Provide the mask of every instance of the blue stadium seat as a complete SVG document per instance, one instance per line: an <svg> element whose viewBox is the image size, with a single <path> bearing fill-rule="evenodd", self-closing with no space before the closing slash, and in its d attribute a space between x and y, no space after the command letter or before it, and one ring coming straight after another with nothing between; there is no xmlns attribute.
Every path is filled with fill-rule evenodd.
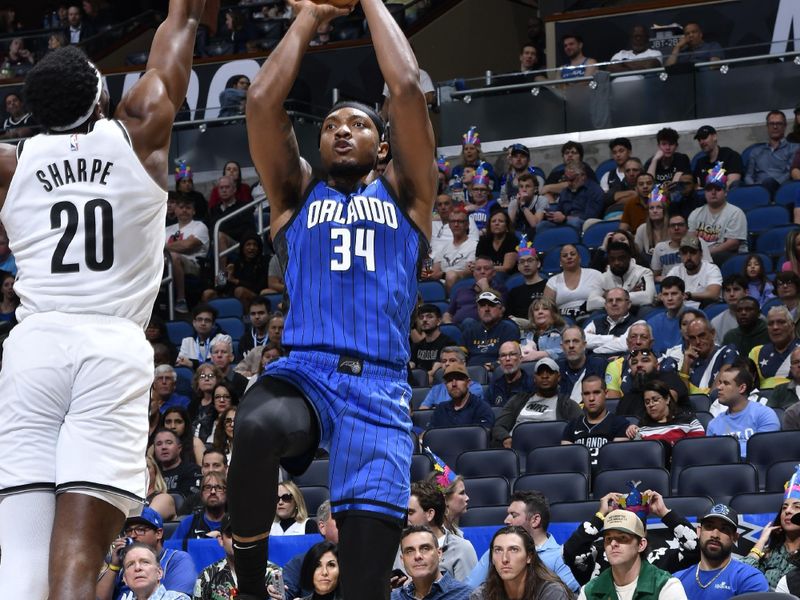
<svg viewBox="0 0 800 600"><path fill-rule="evenodd" d="M167 334L170 341L179 349L183 338L188 337L194 337L194 331L192 325L188 322L179 320L177 321L170 321L166 323Z"/></svg>
<svg viewBox="0 0 800 600"><path fill-rule="evenodd" d="M767 493L757 493L749 492L734 495L728 504L741 515L746 514L775 514L779 512L783 501L783 492Z"/></svg>
<svg viewBox="0 0 800 600"><path fill-rule="evenodd" d="M764 492L783 492L786 484L794 473L799 460L783 460L774 462L767 468L766 480L764 488Z"/></svg>
<svg viewBox="0 0 800 600"><path fill-rule="evenodd" d="M768 235L762 235L758 236L755 246L755 251L762 254L775 258L779 257L784 253L786 238L789 233L798 229L797 225L786 225L781 227L777 227L771 230ZM780 271L780 264L776 266L776 271Z"/></svg>
<svg viewBox="0 0 800 600"><path fill-rule="evenodd" d="M685 468L697 465L712 464L737 463L740 459L740 449L738 441L729 436L718 436L714 437L708 437L688 438L680 440L673 446L671 460L671 486L673 494L677 493L680 472Z"/></svg>
<svg viewBox="0 0 800 600"><path fill-rule="evenodd" d="M440 327L440 331L444 334L451 338L458 346L463 345L463 338L462 333L460 329L457 325L453 324L442 324Z"/></svg>
<svg viewBox="0 0 800 600"><path fill-rule="evenodd" d="M800 207L800 202L798 202L798 196L800 193L800 181L786 181L777 191L775 197L776 204L794 207Z"/></svg>
<svg viewBox="0 0 800 600"><path fill-rule="evenodd" d="M707 394L690 394L689 399L693 411L709 411L712 402Z"/></svg>
<svg viewBox="0 0 800 600"><path fill-rule="evenodd" d="M515 427L512 436L512 448L516 451L519 456L527 457L530 452L536 448L546 446L560 445L566 421L560 420L556 421L536 422L523 423Z"/></svg>
<svg viewBox="0 0 800 600"><path fill-rule="evenodd" d="M768 312L772 307L781 305L782 303L780 299L776 297L769 300L764 303L761 307L761 312L765 317L768 313Z"/></svg>
<svg viewBox="0 0 800 600"><path fill-rule="evenodd" d="M562 226L554 229L547 230L537 233L534 239L534 244L538 252L542 252L546 253L552 249L557 249L566 244L577 244L580 240L577 230L569 226Z"/></svg>
<svg viewBox="0 0 800 600"><path fill-rule="evenodd" d="M665 451L664 446L661 442L653 440L640 440L638 441L614 442L608 443L601 447L598 454L597 467L600 471L615 469L636 468L660 468L665 466Z"/></svg>
<svg viewBox="0 0 800 600"><path fill-rule="evenodd" d="M419 408L429 392L430 392L430 387L421 387L417 388L412 388L411 408L415 411Z"/></svg>
<svg viewBox="0 0 800 600"><path fill-rule="evenodd" d="M507 515L508 505L506 504L491 506L470 506L466 513L460 517L459 524L462 527L482 527L488 526L501 527Z"/></svg>
<svg viewBox="0 0 800 600"><path fill-rule="evenodd" d="M616 162L612 159L607 159L599 164L595 170L595 174L599 183L605 174L615 169L616 169Z"/></svg>
<svg viewBox="0 0 800 600"><path fill-rule="evenodd" d="M472 381L482 385L489 383L489 379L487 370L481 365L473 365L467 367L470 378Z"/></svg>
<svg viewBox="0 0 800 600"><path fill-rule="evenodd" d="M765 484L768 468L774 463L781 461L792 460L800 464L800 434L796 431L759 432L751 436L747 442L746 461L751 464L757 469L759 476L759 484L762 489Z"/></svg>
<svg viewBox="0 0 800 600"><path fill-rule="evenodd" d="M424 370L415 368L410 371L410 378L412 383L412 387L415 388L429 387L427 372Z"/></svg>
<svg viewBox="0 0 800 600"><path fill-rule="evenodd" d="M513 483L513 491L538 491L545 495L550 503L578 501L588 499L588 482L584 475L578 473L564 472L562 473L547 473L521 476Z"/></svg>
<svg viewBox="0 0 800 600"><path fill-rule="evenodd" d="M702 151L697 152L691 159L691 163L690 161L691 167L693 173L697 167L699 160L707 155L707 153L701 150Z"/></svg>
<svg viewBox="0 0 800 600"><path fill-rule="evenodd" d="M524 285L524 276L520 273L516 273L508 278L505 283L505 288L509 291L514 288L519 286Z"/></svg>
<svg viewBox="0 0 800 600"><path fill-rule="evenodd" d="M463 452L470 450L478 450L487 448L488 442L488 432L481 426L464 426L462 427L447 427L430 429L425 433L424 444L427 446L447 464L453 468L457 461L458 456Z"/></svg>
<svg viewBox="0 0 800 600"><path fill-rule="evenodd" d="M664 496L669 496L669 473L663 468L626 468L605 470L597 472L593 480L592 487L594 498L600 498L611 492L627 493L628 489L627 482L632 481L641 481L639 488L642 491L650 489L656 491Z"/></svg>
<svg viewBox="0 0 800 600"><path fill-rule="evenodd" d="M709 320L711 320L729 308L729 307L726 303L718 302L715 303L711 304L702 309L705 314ZM767 265L770 263L764 263Z"/></svg>
<svg viewBox="0 0 800 600"><path fill-rule="evenodd" d="M309 516L315 516L320 505L325 501L330 499L329 490L326 484L325 486L300 486L299 489L303 496Z"/></svg>
<svg viewBox="0 0 800 600"><path fill-rule="evenodd" d="M720 268L723 278L733 274L741 274L742 272L748 256L747 254L737 254L726 260ZM769 256L761 254L763 255L759 255L766 266L771 265L772 261Z"/></svg>
<svg viewBox="0 0 800 600"><path fill-rule="evenodd" d="M708 464L685 467L678 476L678 495L707 495L713 498L715 502L728 504L733 496L740 493L753 493L758 492L758 475L754 466L748 463L736 463L732 464Z"/></svg>
<svg viewBox="0 0 800 600"><path fill-rule="evenodd" d="M294 477L293 481L299 486L327 486L329 481L329 459L317 459L312 461L306 471L301 475Z"/></svg>
<svg viewBox="0 0 800 600"><path fill-rule="evenodd" d="M732 189L728 192L727 199L729 203L740 208L745 212L760 207L767 207L770 203L770 194L768 190L761 186L740 186Z"/></svg>
<svg viewBox="0 0 800 600"><path fill-rule="evenodd" d="M588 520L598 511L598 502L594 500L583 500L585 501L551 503L550 508L550 512L551 522L578 523Z"/></svg>
<svg viewBox="0 0 800 600"><path fill-rule="evenodd" d="M469 498L469 504L472 506L492 506L506 504L507 506L509 499L509 482L504 477L496 476L465 478L464 483L466 492Z"/></svg>
<svg viewBox="0 0 800 600"><path fill-rule="evenodd" d="M223 332L231 336L234 341L238 341L245 332L245 327L240 317L223 317L217 319L216 324Z"/></svg>
<svg viewBox="0 0 800 600"><path fill-rule="evenodd" d="M668 508L685 517L694 517L699 519L709 512L714 503L711 497L705 496L673 496L664 498L664 503Z"/></svg>
<svg viewBox="0 0 800 600"><path fill-rule="evenodd" d="M467 277L456 282L452 287L450 291L450 297L452 298L456 293L460 289L466 287L472 287L475 283L475 279L472 277Z"/></svg>
<svg viewBox="0 0 800 600"><path fill-rule="evenodd" d="M434 302L446 300L446 292L443 284L439 281L423 281L418 283L418 290L425 302Z"/></svg>
<svg viewBox="0 0 800 600"><path fill-rule="evenodd" d="M270 311L273 312L277 311L280 303L282 302L284 297L283 294L277 293L267 294L264 297L270 301Z"/></svg>
<svg viewBox="0 0 800 600"><path fill-rule="evenodd" d="M236 298L216 298L209 301L209 305L216 309L218 313L217 318L233 317L240 319L243 315L243 307L241 302Z"/></svg>
<svg viewBox="0 0 800 600"><path fill-rule="evenodd" d="M190 367L176 366L174 369L177 375L176 388L175 392L191 398L193 396L192 385L194 373Z"/></svg>
<svg viewBox="0 0 800 600"><path fill-rule="evenodd" d="M591 472L591 460L588 448L580 444L571 444L567 445L561 445L545 446L534 449L528 453L525 459L524 474L535 474L567 471L581 473L589 480Z"/></svg>
<svg viewBox="0 0 800 600"><path fill-rule="evenodd" d="M425 480L429 474L433 471L433 462L429 456L425 454L413 454L411 462L411 476L410 481L412 482Z"/></svg>
<svg viewBox="0 0 800 600"><path fill-rule="evenodd" d="M560 262L560 255L559 248L555 248L549 252L545 253L542 263L541 272L548 274L553 274L561 271ZM581 260L581 266L585 268L588 267L590 260L590 254L587 248L582 244L578 244L577 247Z"/></svg>
<svg viewBox="0 0 800 600"><path fill-rule="evenodd" d="M609 232L616 231L619 227L619 221L601 221L590 226L582 233L582 244L591 249L597 248L601 246L604 239Z"/></svg>
<svg viewBox="0 0 800 600"><path fill-rule="evenodd" d="M754 143L746 147L741 153L742 163L746 170L750 155L755 148L764 145L763 141L758 143Z"/></svg>
<svg viewBox="0 0 800 600"><path fill-rule="evenodd" d="M421 410L412 413L412 425L415 430L426 430L431 418L434 411L432 410Z"/></svg>
<svg viewBox="0 0 800 600"><path fill-rule="evenodd" d="M498 476L503 477L510 481L516 479L520 473L518 456L512 449L496 448L492 449L478 450L463 452L457 459L455 469L456 473L465 477L475 477Z"/></svg>
<svg viewBox="0 0 800 600"><path fill-rule="evenodd" d="M749 234L752 238L763 232L769 231L777 227L791 223L791 219L788 210L782 206L766 206L758 208L754 208L745 212Z"/></svg>

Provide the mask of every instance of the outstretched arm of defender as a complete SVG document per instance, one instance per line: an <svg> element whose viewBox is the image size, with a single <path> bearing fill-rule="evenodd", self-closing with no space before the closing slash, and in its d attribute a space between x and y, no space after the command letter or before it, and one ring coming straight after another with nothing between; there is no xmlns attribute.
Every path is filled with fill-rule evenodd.
<svg viewBox="0 0 800 600"><path fill-rule="evenodd" d="M392 162L387 170L387 176L398 193L404 194L412 212L419 210L421 214L430 215L435 197L436 173L434 158L435 145L432 127L428 115L426 101L419 84L419 68L411 47L402 31L381 0L360 0L368 23L380 68L390 93L391 100L389 114L391 133Z"/></svg>
<svg viewBox="0 0 800 600"><path fill-rule="evenodd" d="M277 217L280 224L283 215L294 208L304 187L310 178L311 168L300 156L297 142L292 125L283 105L298 75L303 56L318 27L323 23L335 17L348 14L349 9L338 9L330 5L317 5L309 0L289 0L296 17L288 31L253 80L249 89L246 111L246 119L251 157L269 198L273 219Z"/></svg>
<svg viewBox="0 0 800 600"><path fill-rule="evenodd" d="M134 146L144 163L152 152L168 149L175 114L185 99L190 78L195 37L206 0L170 0L168 16L158 29L154 37L144 75L125 96L118 107L116 116L125 123L134 139Z"/></svg>

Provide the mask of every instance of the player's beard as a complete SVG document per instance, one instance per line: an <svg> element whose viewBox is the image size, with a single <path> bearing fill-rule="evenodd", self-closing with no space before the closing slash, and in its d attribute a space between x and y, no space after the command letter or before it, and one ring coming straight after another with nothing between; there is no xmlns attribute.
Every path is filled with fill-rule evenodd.
<svg viewBox="0 0 800 600"><path fill-rule="evenodd" d="M334 162L330 167L329 172L329 176L335 179L342 178L359 178L368 175L374 166L374 164L370 165L347 161L338 163Z"/></svg>

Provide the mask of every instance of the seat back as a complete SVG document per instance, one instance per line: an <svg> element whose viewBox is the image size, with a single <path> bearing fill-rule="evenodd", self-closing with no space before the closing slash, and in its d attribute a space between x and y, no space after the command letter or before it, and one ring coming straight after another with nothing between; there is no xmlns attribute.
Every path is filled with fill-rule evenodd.
<svg viewBox="0 0 800 600"><path fill-rule="evenodd" d="M591 225L582 233L582 244L591 249L595 249L601 246L603 241L608 233L615 231L619 228L619 221L601 221Z"/></svg>
<svg viewBox="0 0 800 600"><path fill-rule="evenodd" d="M531 450L540 447L558 445L561 443L562 436L566 421L560 420L556 421L534 422L522 423L514 428L512 438L512 447L520 457L527 457Z"/></svg>
<svg viewBox="0 0 800 600"><path fill-rule="evenodd" d="M734 495L728 504L741 515L744 514L777 514L781 508L784 496L783 492L765 493L757 493L749 492Z"/></svg>
<svg viewBox="0 0 800 600"><path fill-rule="evenodd" d="M586 446L579 444L571 444L567 445L559 445L538 447L529 452L526 458L524 472L526 474L536 474L569 471L583 474L589 481L591 472L591 459L589 450Z"/></svg>
<svg viewBox="0 0 800 600"><path fill-rule="evenodd" d="M588 500L588 481L585 476L579 473L563 472L565 473L547 473L521 476L513 483L513 491L539 491L546 497L550 503Z"/></svg>
<svg viewBox="0 0 800 600"><path fill-rule="evenodd" d="M479 527L492 526L499 527L503 526L507 514L508 504L488 506L470 506L466 513L460 517L459 524L462 527ZM470 501L472 497L470 494Z"/></svg>
<svg viewBox="0 0 800 600"><path fill-rule="evenodd" d="M667 507L684 517L693 517L699 519L709 512L714 503L711 497L707 496L672 496L668 498L664 497L664 502Z"/></svg>
<svg viewBox="0 0 800 600"><path fill-rule="evenodd" d="M612 492L626 493L629 489L627 483L631 481L640 481L639 489L643 491L648 489L656 491L664 496L669 496L669 473L663 468L630 468L628 469L613 469L597 472L594 478L592 487L594 498L600 498Z"/></svg>
<svg viewBox="0 0 800 600"><path fill-rule="evenodd" d="M550 512L551 522L574 523L580 523L589 519L597 512L598 504L596 500L589 500L585 501L565 502L551 503L550 508Z"/></svg>
<svg viewBox="0 0 800 600"><path fill-rule="evenodd" d="M707 495L713 498L716 503L728 504L733 496L737 494L750 492L754 493L758 491L758 477L755 467L748 463L737 463L733 464L711 464L687 467L681 471L678 480L678 495Z"/></svg>
<svg viewBox="0 0 800 600"><path fill-rule="evenodd" d="M413 454L411 458L410 481L413 482L425 480L434 469L433 462L429 456L425 454Z"/></svg>
<svg viewBox="0 0 800 600"><path fill-rule="evenodd" d="M315 486L328 486L329 480L329 459L314 459L304 473L294 477L293 482L302 487Z"/></svg>
<svg viewBox="0 0 800 600"><path fill-rule="evenodd" d="M738 441L729 436L686 438L678 441L672 449L671 462L671 490L674 495L678 490L678 479L682 470L687 467L704 464L713 464L738 463L740 458L740 449Z"/></svg>
<svg viewBox="0 0 800 600"><path fill-rule="evenodd" d="M479 426L464 426L462 427L447 427L430 429L425 433L424 443L448 465L455 465L458 457L462 452L487 448L488 435L485 429Z"/></svg>
<svg viewBox="0 0 800 600"><path fill-rule="evenodd" d="M457 459L455 470L457 474L467 477L501 476L512 482L519 474L519 460L517 454L513 450L504 448L477 450L463 452Z"/></svg>
<svg viewBox="0 0 800 600"><path fill-rule="evenodd" d="M754 434L747 440L746 461L754 466L759 474L759 486L764 487L766 480L767 470L773 463L790 460L800 463L800 434L796 431L773 431Z"/></svg>
<svg viewBox="0 0 800 600"><path fill-rule="evenodd" d="M298 488L303 496L309 515L312 516L316 515L320 505L325 501L330 499L329 490L327 486L303 486Z"/></svg>
<svg viewBox="0 0 800 600"><path fill-rule="evenodd" d="M217 298L209 301L208 304L212 307L217 310L217 318L233 317L241 319L243 315L243 307L241 302L235 298Z"/></svg>
<svg viewBox="0 0 800 600"><path fill-rule="evenodd" d="M504 477L494 476L489 476L485 477L464 478L464 484L466 492L469 498L470 507L475 506L488 506L505 504L507 505L509 501L509 483Z"/></svg>
<svg viewBox="0 0 800 600"><path fill-rule="evenodd" d="M601 471L611 469L634 468L660 468L665 466L665 451L664 446L661 442L652 440L638 440L640 441L612 442L608 443L601 447L598 454L597 469Z"/></svg>
<svg viewBox="0 0 800 600"><path fill-rule="evenodd" d="M773 462L767 469L764 491L768 493L775 492L783 492L786 484L795 472L798 462L797 460L787 460L783 461Z"/></svg>

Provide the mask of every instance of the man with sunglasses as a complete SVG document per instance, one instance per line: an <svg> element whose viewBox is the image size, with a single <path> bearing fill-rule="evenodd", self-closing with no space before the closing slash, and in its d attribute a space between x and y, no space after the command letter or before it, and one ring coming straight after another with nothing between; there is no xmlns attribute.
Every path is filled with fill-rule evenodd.
<svg viewBox="0 0 800 600"><path fill-rule="evenodd" d="M630 352L628 358L631 385L629 390L625 392L616 409L617 414L627 416L635 416L641 420L646 416L644 400L644 391L645 385L653 381L659 381L668 386L674 399L680 407L686 410L691 410L687 388L675 371L660 372L656 354L650 349L638 349Z"/></svg>
<svg viewBox="0 0 800 600"><path fill-rule="evenodd" d="M732 552L738 541L738 513L725 504L715 504L701 520L697 528L700 557L699 563L674 574L681 582L689 600L724 600L740 594L769 591L769 585L762 572L750 565L732 558Z"/></svg>
<svg viewBox="0 0 800 600"><path fill-rule="evenodd" d="M626 338L628 354L620 357L608 363L605 374L605 383L607 387L607 398L620 398L631 389L633 382L631 376L631 369L629 361L629 354L635 350L647 349L652 351L654 339L652 330L649 324L644 321L638 321L629 328ZM659 372L676 370L674 359L664 358L659 365Z"/></svg>
<svg viewBox="0 0 800 600"><path fill-rule="evenodd" d="M167 591L182 592L190 596L193 591L197 573L192 557L185 551L163 548L163 520L160 514L151 508L145 507L140 516L128 518L119 537L112 543L111 552L107 559L107 567L101 574L96 587L97 600L119 600L131 592L122 579L122 562L125 548L129 543L126 538L146 544L154 549L163 572L161 583Z"/></svg>

